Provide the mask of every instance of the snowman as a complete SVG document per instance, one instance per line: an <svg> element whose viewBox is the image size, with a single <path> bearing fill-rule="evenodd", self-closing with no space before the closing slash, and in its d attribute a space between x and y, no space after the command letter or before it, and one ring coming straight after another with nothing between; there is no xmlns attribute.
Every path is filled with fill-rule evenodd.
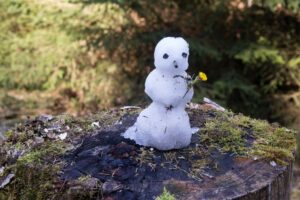
<svg viewBox="0 0 300 200"><path fill-rule="evenodd" d="M148 76L145 83L145 92L153 101L149 106L140 113L135 124L122 134L124 138L134 140L137 144L145 146L153 147L160 150L166 150L183 148L190 144L193 131L190 124L188 115L185 109L186 104L191 101L193 94L193 88L188 87L188 84L191 78L186 72L188 67L189 47L187 42L182 37L166 37L159 41L154 52L154 62L155 68Z"/></svg>

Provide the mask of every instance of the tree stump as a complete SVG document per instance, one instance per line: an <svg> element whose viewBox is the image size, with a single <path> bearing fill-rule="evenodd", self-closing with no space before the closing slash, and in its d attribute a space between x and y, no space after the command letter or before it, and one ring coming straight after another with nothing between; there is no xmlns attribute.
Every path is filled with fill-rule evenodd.
<svg viewBox="0 0 300 200"><path fill-rule="evenodd" d="M162 151L137 145L132 141L119 136L128 128L133 125L141 109L129 107L102 112L86 117L72 117L64 115L54 117L48 116L41 116L26 122L5 133L7 139L0 149L0 199L130 199L218 199L273 199L289 199L289 195L292 172L292 164L296 145L293 131L261 120L252 119L241 114L236 114L227 111L223 112L214 110L204 105L195 105L188 109L192 126L201 128L199 132L194 134L190 146L183 149L168 151Z"/></svg>

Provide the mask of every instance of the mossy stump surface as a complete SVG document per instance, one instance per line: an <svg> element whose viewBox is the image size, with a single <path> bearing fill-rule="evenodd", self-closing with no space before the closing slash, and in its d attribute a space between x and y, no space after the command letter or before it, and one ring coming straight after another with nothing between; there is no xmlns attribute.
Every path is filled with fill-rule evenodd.
<svg viewBox="0 0 300 200"><path fill-rule="evenodd" d="M296 143L293 131L265 121L257 120L227 111L223 112L213 110L204 105L198 105L188 109L192 125L200 128L199 132L193 135L190 146L181 150L162 151L137 145L132 141L123 138L119 135L133 124L141 109L135 108L113 109L85 117L72 117L64 115L54 117L48 116L42 116L19 125L5 134L6 140L0 147L0 199L127 199L220 199L289 199L289 191L292 165Z"/></svg>

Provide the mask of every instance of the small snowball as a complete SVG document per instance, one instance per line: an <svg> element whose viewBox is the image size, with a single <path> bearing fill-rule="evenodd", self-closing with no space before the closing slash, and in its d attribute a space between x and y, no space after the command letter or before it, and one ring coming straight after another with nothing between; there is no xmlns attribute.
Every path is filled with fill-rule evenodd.
<svg viewBox="0 0 300 200"><path fill-rule="evenodd" d="M277 165L275 161L271 161L270 164L271 166L276 167Z"/></svg>
<svg viewBox="0 0 300 200"><path fill-rule="evenodd" d="M59 133L58 138L61 140L65 140L67 136L67 132L64 133L60 134Z"/></svg>
<svg viewBox="0 0 300 200"><path fill-rule="evenodd" d="M197 127L193 127L192 130L192 134L198 133L197 132L201 129Z"/></svg>
<svg viewBox="0 0 300 200"><path fill-rule="evenodd" d="M98 127L99 129L100 125L99 122L94 122L90 125L93 127Z"/></svg>

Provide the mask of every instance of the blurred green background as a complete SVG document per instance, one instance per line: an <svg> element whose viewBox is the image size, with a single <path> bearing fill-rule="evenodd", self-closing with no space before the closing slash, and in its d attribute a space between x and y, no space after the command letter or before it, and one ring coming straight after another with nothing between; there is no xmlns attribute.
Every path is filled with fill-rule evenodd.
<svg viewBox="0 0 300 200"><path fill-rule="evenodd" d="M153 53L155 45L163 36L182 36L190 43L190 74L196 74L199 70L208 74L208 82L196 89L194 102L201 102L203 97L207 97L236 112L240 112L257 118L261 118L300 130L300 0L191 0L187 1L173 0L43 0L1 0L0 5L0 118L6 120L18 118L24 115L35 115L41 113L57 113L66 112L79 114L115 106L144 104L148 99L143 91L145 78L153 68Z"/></svg>

